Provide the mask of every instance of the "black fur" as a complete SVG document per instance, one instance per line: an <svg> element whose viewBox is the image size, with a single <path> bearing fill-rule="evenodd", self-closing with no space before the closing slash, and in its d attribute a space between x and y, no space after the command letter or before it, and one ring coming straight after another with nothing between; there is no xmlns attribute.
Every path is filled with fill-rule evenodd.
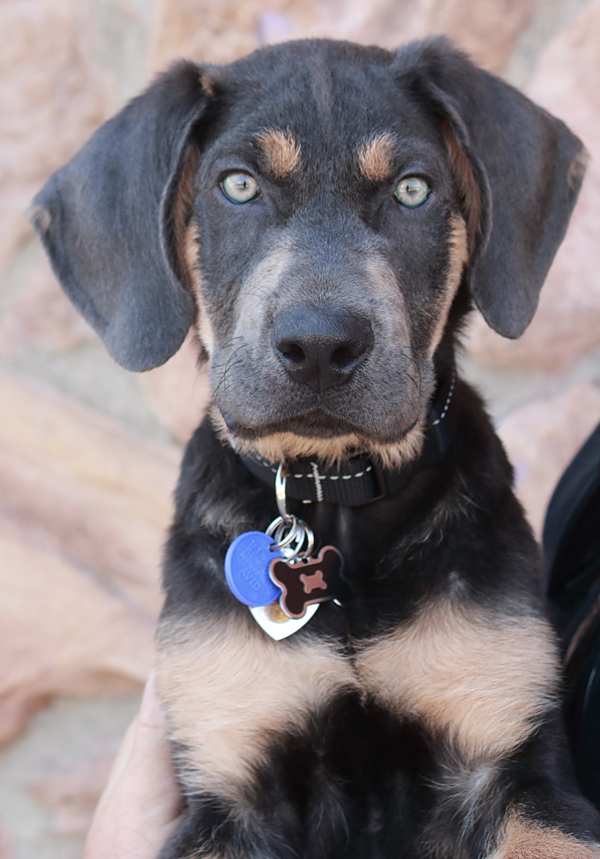
<svg viewBox="0 0 600 859"><path fill-rule="evenodd" d="M267 48L227 67L202 71L192 64L178 64L100 131L36 198L34 220L67 293L124 366L140 370L163 362L177 349L194 317L193 279L211 332L205 338L216 405L234 445L253 445L280 432L326 444L351 434L357 449L399 444L422 422L437 381L453 373L460 323L474 300L491 326L506 336L519 336L531 319L543 280L565 231L581 180L581 144L565 127L507 85L480 70L440 39L391 52L341 43L312 41ZM501 841L507 813L587 842L600 840L600 821L573 782L556 703L513 752L467 761L448 736L412 712L395 713L363 690L346 689L295 728L271 729L238 797L190 788L184 819L161 859L197 856L278 859L418 859L475 859L492 853ZM350 666L364 643L407 624L428 604L458 606L465 616L530 620L546 617L539 551L513 492L511 467L476 394L459 379L454 396L456 436L441 465L423 467L399 494L359 508L289 502L292 511L309 522L321 543L340 548L354 596L346 608L325 602L307 626L277 647L330 640ZM176 514L165 554L163 632L190 621L198 633L230 620L263 636L224 582L223 559L232 537L245 530L263 530L277 514L273 493L249 473L234 450L220 442L208 418L187 446L176 496ZM325 393L289 378L273 350L270 334L275 318L300 305L369 320L374 347L357 371ZM479 214L462 277L449 310L443 306L452 265L452 226L476 204ZM278 128L299 144L300 166L283 177L270 174L257 135ZM357 157L361 145L382 132L394 136L390 177L374 180L360 173ZM262 194L244 206L226 201L219 183L231 169L259 177ZM420 208L406 211L391 197L400 176L426 175L431 194ZM445 142L448 127L476 180L476 202L460 187ZM179 244L190 222L200 232L196 271L186 270ZM170 713L182 779L193 749L179 744L176 712ZM436 324L446 324L437 343Z"/></svg>
<svg viewBox="0 0 600 859"><path fill-rule="evenodd" d="M509 806L523 808L537 822L586 839L600 839L598 816L576 789L557 711L548 715L548 721L529 742L501 764L487 795L483 795L467 837L461 833L462 816L449 789L435 786L454 763L448 761L446 744L409 719L401 722L370 701L350 695L332 702L331 709L319 714L308 734L275 738L271 752L256 773L251 800L261 826L238 855L329 857L483 857ZM512 471L476 396L461 384L457 438L443 465L423 470L399 496L356 509L311 504L311 516L298 504L293 512L304 515L324 543L338 545L347 561L347 573L356 597L346 609L325 603L309 624L295 636L335 636L351 658L353 649L363 640L409 619L419 602L436 594L491 611L518 603L543 614L543 583L539 553L511 488ZM207 421L198 431L187 448L177 495L177 510L165 560L166 617L238 614L241 621L246 609L232 599L220 570L229 541L198 526L203 511L235 494L250 528L262 528L277 515L272 492L251 478L233 452L221 447ZM185 856L205 838L213 845L241 837L227 828L229 809L214 796L205 802L191 801L182 827L163 859ZM423 525L431 519L433 508L447 497L452 505L458 489L468 494L468 511L423 541ZM455 594L450 573L459 567L462 575ZM218 827L216 842L209 834Z"/></svg>

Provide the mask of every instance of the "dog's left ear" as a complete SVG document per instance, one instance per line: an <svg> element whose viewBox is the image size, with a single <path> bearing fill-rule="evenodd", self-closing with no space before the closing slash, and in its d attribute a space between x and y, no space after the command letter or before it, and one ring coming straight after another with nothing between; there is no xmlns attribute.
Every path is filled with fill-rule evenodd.
<svg viewBox="0 0 600 859"><path fill-rule="evenodd" d="M522 334L530 322L537 306L539 293L556 252L563 238L582 182L586 160L586 152L581 142L562 122L534 104L510 85L474 65L442 37L413 45L396 53L393 73L426 106L442 117L442 125L472 241L470 260L466 276L475 302L489 325L503 336L515 338Z"/></svg>
<svg viewBox="0 0 600 859"><path fill-rule="evenodd" d="M29 214L49 256L57 278L73 304L98 333L112 356L127 369L141 371L160 365L178 350L194 320L196 309L184 258L183 237L191 215L193 183L199 156L196 133L210 99L203 82L203 70L191 62L179 62L101 128L66 166L54 173L34 200Z"/></svg>

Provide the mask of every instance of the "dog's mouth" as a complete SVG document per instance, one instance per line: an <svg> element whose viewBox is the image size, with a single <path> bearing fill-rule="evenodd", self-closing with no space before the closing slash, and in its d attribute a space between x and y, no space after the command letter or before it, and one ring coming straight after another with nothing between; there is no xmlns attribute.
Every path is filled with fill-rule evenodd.
<svg viewBox="0 0 600 859"><path fill-rule="evenodd" d="M411 411L397 422L385 427L365 427L339 417L335 418L323 410L315 409L298 417L288 417L251 426L244 425L233 414L219 410L215 404L212 411L213 423L220 437L238 453L260 458L274 463L311 458L330 465L344 461L356 455L365 455L386 468L400 467L418 456L422 446L427 423L426 410Z"/></svg>
<svg viewBox="0 0 600 859"><path fill-rule="evenodd" d="M234 436L249 441L280 433L288 433L307 438L335 438L352 434L357 435L364 433L364 429L344 420L333 417L323 410L316 408L304 414L300 417L287 418L271 421L260 426L244 426L235 416L228 412L220 412L228 432Z"/></svg>
<svg viewBox="0 0 600 859"><path fill-rule="evenodd" d="M425 421L422 415L416 416L400 430L386 436L380 432L367 431L353 423L339 418L334 418L323 410L315 409L298 417L276 420L256 426L246 427L232 415L213 406L212 418L220 436L238 452L252 456L257 455L274 463L286 460L291 461L304 458L314 458L330 464L343 461L357 454L367 455L386 467L396 467L414 458L419 453L422 444Z"/></svg>
<svg viewBox="0 0 600 859"><path fill-rule="evenodd" d="M214 373L213 421L221 437L239 452L255 453L272 460L311 457L340 460L358 451L370 451L384 447L405 448L407 439L417 428L419 439L436 378L427 366L414 371L404 352L390 348L375 361L374 355L349 378L340 384L332 384L323 392L282 376L278 364L272 373L261 364L235 363L222 381L222 371Z"/></svg>

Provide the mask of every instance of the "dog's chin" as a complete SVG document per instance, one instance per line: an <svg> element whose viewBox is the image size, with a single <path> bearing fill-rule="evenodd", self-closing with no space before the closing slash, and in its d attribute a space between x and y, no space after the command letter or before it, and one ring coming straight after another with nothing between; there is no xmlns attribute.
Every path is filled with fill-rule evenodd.
<svg viewBox="0 0 600 859"><path fill-rule="evenodd" d="M327 464L334 464L357 454L365 454L384 467L398 467L416 458L422 449L425 418L419 419L408 429L392 440L376 439L363 434L355 428L341 421L333 421L330 416L326 421L315 416L292 422L288 421L259 428L244 428L228 415L226 419L217 406L213 405L210 411L212 421L221 440L227 443L238 453L256 455L274 464L281 462L303 458L315 458Z"/></svg>

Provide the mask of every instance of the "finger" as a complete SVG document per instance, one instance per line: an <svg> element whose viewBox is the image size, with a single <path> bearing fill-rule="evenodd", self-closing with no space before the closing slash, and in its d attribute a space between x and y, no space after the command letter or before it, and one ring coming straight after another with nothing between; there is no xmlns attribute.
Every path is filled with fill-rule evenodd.
<svg viewBox="0 0 600 859"><path fill-rule="evenodd" d="M170 745L167 738L167 727L165 717L155 689L153 671L147 682L138 716L136 720L130 757L120 777L121 790L130 789L132 794L131 800L139 803L141 807L156 805L156 815L159 807L162 814L162 819L166 824L179 815L181 808L181 794L173 766Z"/></svg>
<svg viewBox="0 0 600 859"><path fill-rule="evenodd" d="M86 844L85 859L113 859L118 856L122 859L154 859L176 825L182 802L181 793L173 770L164 716L154 689L153 674L147 683L139 713L127 732L114 764L112 772L95 814Z"/></svg>

